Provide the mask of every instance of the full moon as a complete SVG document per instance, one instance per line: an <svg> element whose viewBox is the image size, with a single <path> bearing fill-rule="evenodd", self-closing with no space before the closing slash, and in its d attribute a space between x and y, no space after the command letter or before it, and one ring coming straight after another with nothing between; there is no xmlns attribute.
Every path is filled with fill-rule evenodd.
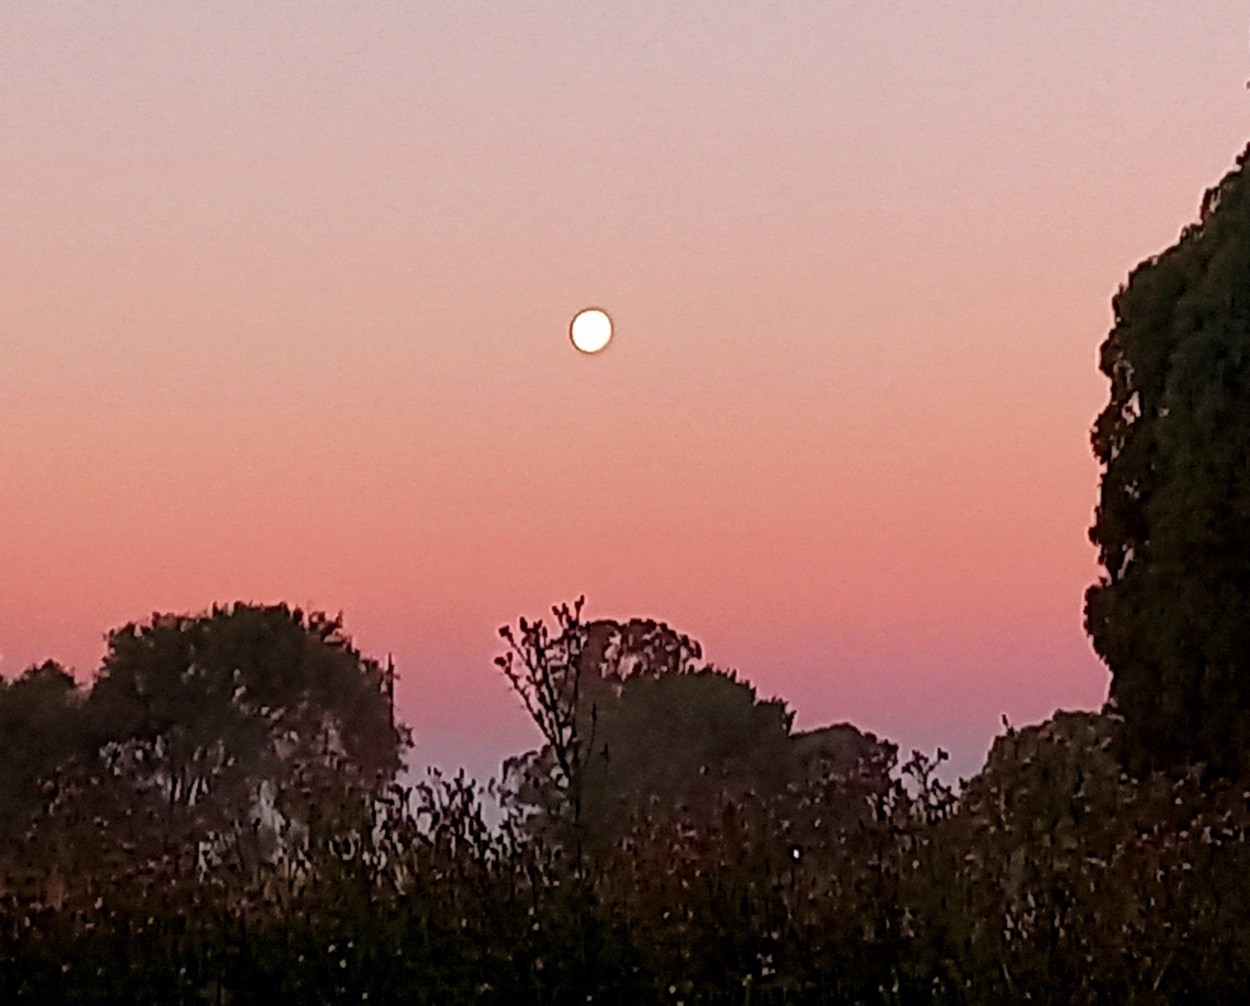
<svg viewBox="0 0 1250 1006"><path fill-rule="evenodd" d="M577 313L570 324L570 337L574 346L581 352L589 354L598 353L606 347L612 336L612 325L611 320L605 311L595 308L588 308Z"/></svg>

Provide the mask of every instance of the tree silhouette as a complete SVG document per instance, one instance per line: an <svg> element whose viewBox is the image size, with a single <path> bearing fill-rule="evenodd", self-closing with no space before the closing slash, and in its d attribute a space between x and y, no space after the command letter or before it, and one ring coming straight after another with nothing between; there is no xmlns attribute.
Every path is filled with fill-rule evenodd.
<svg viewBox="0 0 1250 1006"><path fill-rule="evenodd" d="M1250 181L1247 177L1248 148L1232 171L1202 200L1200 221L1184 229L1176 245L1138 265L1113 300L1115 325L1101 348L1100 369L1110 380L1110 400L1094 425L1091 445L1104 470L1092 537L1105 573L1086 593L1086 626L1096 650L1111 670L1110 704L1126 718L1121 756L1133 772L1203 761L1216 773L1250 768Z"/></svg>
<svg viewBox="0 0 1250 1006"><path fill-rule="evenodd" d="M0 679L0 835L11 835L23 830L39 799L39 784L46 781L72 758L85 750L81 694L71 676L55 661L30 667L11 684Z"/></svg>
<svg viewBox="0 0 1250 1006"><path fill-rule="evenodd" d="M812 783L884 757L892 765L893 748L845 724L800 734L791 732L794 715L781 700L760 700L754 687L731 673L700 662L700 644L662 623L644 619L580 621L581 598L575 606L555 609L562 634L552 639L540 626L521 619L523 638L501 629L514 649L496 661L521 695L547 742L542 747L509 760L505 766L505 786L515 803L532 812L530 827L537 831L559 829L563 820L576 820L579 842L596 850L617 839L632 819L710 821L727 800L782 795L791 786Z"/></svg>
<svg viewBox="0 0 1250 1006"><path fill-rule="evenodd" d="M532 623L523 617L518 620L519 635L506 625L498 630L509 649L494 660L521 700L545 741L541 750L508 762L512 775L524 778L525 786L540 788L544 794L544 806L557 825L558 838L571 844L580 869L582 851L581 815L586 751L593 741L597 707L593 701L587 706L582 703L582 684L588 631L580 616L585 597L581 597L571 606L565 604L551 608L559 634L552 636L542 619Z"/></svg>
<svg viewBox="0 0 1250 1006"><path fill-rule="evenodd" d="M86 704L96 744L112 773L142 788L158 790L171 808L195 806L225 822L247 820L266 783L274 790L315 768L328 773L351 773L375 789L391 781L399 768L402 751L410 742L406 728L394 725L384 673L376 662L363 657L342 632L342 622L317 611L308 616L285 605L263 606L240 603L195 616L156 613L149 623L125 625L109 634L107 656Z"/></svg>

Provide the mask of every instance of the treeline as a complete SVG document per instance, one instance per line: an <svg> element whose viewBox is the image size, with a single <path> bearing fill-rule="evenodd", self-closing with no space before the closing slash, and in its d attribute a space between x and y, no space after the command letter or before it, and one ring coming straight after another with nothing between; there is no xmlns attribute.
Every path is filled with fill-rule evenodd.
<svg viewBox="0 0 1250 1006"><path fill-rule="evenodd" d="M1228 781L1214 790L1190 776L1129 778L1112 752L1123 725L1117 716L1074 712L998 739L983 771L954 793L935 776L943 753L898 762L895 746L845 726L798 735L782 702L759 700L746 682L698 662L698 644L655 622L583 622L580 606L557 608L553 629L523 620L499 660L547 736L543 748L514 759L497 790L507 808L502 824L487 826L484 789L462 775L403 786L395 775L408 733L392 723L384 669L355 652L338 622L277 607L233 606L201 616L164 616L114 632L103 669L85 694L53 667L37 667L0 691L0 718L30 743L5 742L8 839L0 847L0 1001L88 1003L922 1003L1238 1001L1250 981L1250 921L1240 893L1247 866L1248 794Z"/></svg>

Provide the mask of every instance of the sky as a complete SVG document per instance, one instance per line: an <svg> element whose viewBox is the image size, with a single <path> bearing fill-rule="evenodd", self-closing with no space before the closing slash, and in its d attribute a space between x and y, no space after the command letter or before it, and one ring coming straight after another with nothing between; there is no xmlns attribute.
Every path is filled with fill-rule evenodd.
<svg viewBox="0 0 1250 1006"><path fill-rule="evenodd" d="M1016 726L1103 704L1110 678L1082 630L1083 592L1099 573L1087 536L1099 485L1088 430L1108 396L1096 354L1112 323L1110 298L1135 264L1169 246L1250 139L1250 9L1230 0L964 0L424 3L10 2L0 15L0 673L56 658L89 683L110 629L166 611L195 612L235 600L337 612L364 653L397 662L399 713L415 730L414 763L489 775L539 737L495 667L499 627L585 594L588 618L653 617L701 641L706 658L790 703L800 730L846 720L910 749L945 748L958 775L976 773L1004 715ZM590 304L610 311L616 335L601 355L578 354L567 339L571 316Z"/></svg>

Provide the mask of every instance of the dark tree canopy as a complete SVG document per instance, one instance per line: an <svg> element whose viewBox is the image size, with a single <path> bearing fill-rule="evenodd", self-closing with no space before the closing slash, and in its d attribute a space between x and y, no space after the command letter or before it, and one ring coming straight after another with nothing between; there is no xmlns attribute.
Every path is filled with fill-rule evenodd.
<svg viewBox="0 0 1250 1006"><path fill-rule="evenodd" d="M214 805L229 818L237 819L256 796L260 784L289 781L297 768L312 766L355 773L363 782L388 782L398 770L408 732L393 722L383 668L361 655L343 633L341 620L280 606L239 604L196 616L157 614L146 624L128 624L109 633L107 656L87 702L96 745L114 768L141 785L158 788L171 806Z"/></svg>
<svg viewBox="0 0 1250 1006"><path fill-rule="evenodd" d="M56 662L48 661L40 665L30 667L11 683L0 680L0 834L23 829L38 800L39 786L75 756L84 753L82 695L71 676Z"/></svg>
<svg viewBox="0 0 1250 1006"><path fill-rule="evenodd" d="M1100 369L1110 380L1110 400L1093 427L1092 446L1105 471L1091 537L1106 573L1086 593L1086 625L1096 650L1111 670L1110 702L1125 718L1123 757L1133 772L1201 762L1220 773L1250 769L1250 181L1247 177L1248 148L1232 171L1203 199L1200 220L1183 231L1176 245L1138 265L1113 300L1114 326L1101 349Z"/></svg>
<svg viewBox="0 0 1250 1006"><path fill-rule="evenodd" d="M547 706L560 706L564 733L543 726L553 720L549 713L536 717L548 743L507 762L504 779L517 802L538 812L531 825L540 828L559 822L563 810L575 817L580 839L593 848L613 839L639 814L659 821L673 814L689 820L708 819L722 799L783 794L788 785L812 782L833 773L850 773L858 764L891 765L897 749L846 724L803 733L792 732L794 713L780 700L760 700L754 687L731 673L700 662L701 646L694 640L650 619L580 621L581 603L556 609L558 634L551 636L522 619L522 640L504 630L505 638L517 643L513 662L497 661L508 673L519 665L544 668L556 686L547 691ZM543 707L543 688L532 687L532 706Z"/></svg>

